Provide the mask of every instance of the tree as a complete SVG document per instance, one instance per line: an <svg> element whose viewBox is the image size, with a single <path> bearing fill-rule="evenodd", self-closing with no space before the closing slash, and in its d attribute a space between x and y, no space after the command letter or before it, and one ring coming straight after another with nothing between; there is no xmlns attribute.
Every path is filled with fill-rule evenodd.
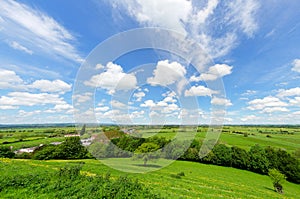
<svg viewBox="0 0 300 199"><path fill-rule="evenodd" d="M150 160L159 158L159 153L158 155L159 149L160 148L157 144L153 143L144 143L140 146L139 146L135 152L135 158L142 159L144 162L144 166L146 166L148 161Z"/></svg>
<svg viewBox="0 0 300 199"><path fill-rule="evenodd" d="M61 144L57 146L55 152L54 150L53 158L56 159L78 159L89 158L87 149L83 146L82 146L80 141L80 137L68 137L70 138L66 138L66 140Z"/></svg>
<svg viewBox="0 0 300 199"><path fill-rule="evenodd" d="M245 170L247 169L247 165L249 165L249 157L247 151L243 149L239 148L235 146L233 146L232 148L231 146L232 155L231 160L232 158L232 163L231 161L232 167L236 168L245 169Z"/></svg>
<svg viewBox="0 0 300 199"><path fill-rule="evenodd" d="M283 189L282 185L285 181L286 179L285 175L279 172L278 170L274 169L270 169L268 173L268 174L272 181L275 191L279 193L283 193Z"/></svg>
<svg viewBox="0 0 300 199"><path fill-rule="evenodd" d="M231 166L232 155L230 154L232 153L231 148L226 146L227 145L222 144L218 144L212 149L213 155L214 153L213 164L227 166Z"/></svg>
<svg viewBox="0 0 300 199"><path fill-rule="evenodd" d="M257 173L266 174L268 173L269 163L269 159L268 161L267 155L264 149L260 145L256 144L250 148L249 155L249 162L250 162L249 166L249 170Z"/></svg>

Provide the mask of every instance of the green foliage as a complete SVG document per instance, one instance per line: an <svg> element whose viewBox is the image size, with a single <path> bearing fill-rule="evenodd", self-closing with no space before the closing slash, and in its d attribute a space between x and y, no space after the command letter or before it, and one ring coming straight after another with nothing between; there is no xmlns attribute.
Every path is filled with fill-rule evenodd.
<svg viewBox="0 0 300 199"><path fill-rule="evenodd" d="M287 180L292 181L290 182L300 183L300 165L299 160L298 160L294 157L285 151L280 149L277 149L277 150L271 147L269 147L265 149L268 159L270 163L270 168L273 168L278 170L284 174L287 178Z"/></svg>
<svg viewBox="0 0 300 199"><path fill-rule="evenodd" d="M57 148L57 146L53 145L45 145L41 147L40 148L35 150L33 154L32 159L41 160L47 160L54 159L55 157L55 155L54 155Z"/></svg>
<svg viewBox="0 0 300 199"><path fill-rule="evenodd" d="M234 146L234 147L231 148L231 166L235 168L243 169L247 169L248 167L249 161L249 157L247 151L245 150Z"/></svg>
<svg viewBox="0 0 300 199"><path fill-rule="evenodd" d="M84 146L81 145L80 138L78 137L70 137L65 139L65 140L62 144L58 145L52 145L44 146L34 152L33 159L41 160L58 159L79 159L90 158L89 154L87 150Z"/></svg>
<svg viewBox="0 0 300 199"><path fill-rule="evenodd" d="M86 158L88 157L88 153L87 149L83 146L82 146L80 141L80 137L68 137L70 138L66 138L66 139L62 144L58 145L54 153L54 157L58 159L81 159Z"/></svg>
<svg viewBox="0 0 300 199"><path fill-rule="evenodd" d="M268 174L272 181L274 188L276 192L283 193L283 189L282 184L285 182L286 176L277 170L275 169L270 169L268 173Z"/></svg>
<svg viewBox="0 0 300 199"><path fill-rule="evenodd" d="M140 146L139 146L135 152L135 158L142 159L144 161L144 165L146 166L148 161L151 160L159 158L159 148L160 148L157 144L153 143L144 143Z"/></svg>
<svg viewBox="0 0 300 199"><path fill-rule="evenodd" d="M269 161L267 157L267 155L264 149L259 145L254 145L254 146L250 148L249 155L249 170L254 172L263 174L267 174L269 166Z"/></svg>
<svg viewBox="0 0 300 199"><path fill-rule="evenodd" d="M86 198L90 199L97 198L105 198L109 199L116 198L160 198L159 194L155 194L150 190L136 180L131 179L125 176L122 176L112 179L109 174L103 175L89 176L81 175L82 163L72 165L66 165L62 167L54 174L53 171L41 172L34 172L28 171L23 173L17 172L21 169L18 165L16 172L4 176L0 175L0 194L1 196L5 195L8 191L12 190L14 191L13 198L55 198ZM22 190L21 194L18 197L15 192L20 190Z"/></svg>
<svg viewBox="0 0 300 199"><path fill-rule="evenodd" d="M11 151L9 147L1 146L0 147L0 158L13 158L15 155L15 153Z"/></svg>

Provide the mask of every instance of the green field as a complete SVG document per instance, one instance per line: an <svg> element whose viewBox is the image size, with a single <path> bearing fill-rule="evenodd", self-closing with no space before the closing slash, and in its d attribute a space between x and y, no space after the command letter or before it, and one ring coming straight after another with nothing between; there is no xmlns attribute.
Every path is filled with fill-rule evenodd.
<svg viewBox="0 0 300 199"><path fill-rule="evenodd" d="M131 158L105 158L100 161L91 159L79 160L48 160L2 159L0 173L2 179L26 176L36 175L41 176L47 175L54 176L57 171L65 165L76 162L85 161L80 174L84 176L104 175L111 172L112 179L116 179L120 176L128 176L130 179L137 180L148 188L154 193L157 193L164 198L299 198L300 192L300 185L294 184L287 181L284 185L284 194L280 195L273 190L272 182L268 176L234 168L202 164L197 162L179 161L160 159L155 162L149 161L147 166L144 166L142 160L134 160ZM248 151L256 144L265 147L269 146L286 151L294 157L299 159L300 143L300 128L296 126L224 126L217 143L229 146L236 146ZM24 148L37 146L65 140L64 135L77 133L81 130L74 127L53 127L3 128L0 131L0 146L10 147L14 150ZM134 136L146 138L150 138L154 136L161 137L171 140L179 136L181 140L190 139L194 139L200 142L206 138L208 126L178 128L174 126L163 127L155 126L146 127L142 126L133 126L128 128L136 130ZM54 193L47 192L47 189L53 190L46 186L40 188L46 191L38 192L21 186L17 188L12 187L8 189L0 190L0 198L51 198L55 197ZM112 132L113 135L126 127L106 126L102 127L88 126L85 133L81 139L90 137L96 134L102 134L106 132ZM78 184L78 186L85 187L85 185Z"/></svg>
<svg viewBox="0 0 300 199"><path fill-rule="evenodd" d="M237 146L241 148L248 149L255 144L259 144L262 146L270 146L286 150L291 153L300 148L300 127L296 126L279 127L273 126L224 126L221 134L219 138L219 143L223 143L232 146ZM73 133L77 130L73 127L41 127L35 128L31 127L29 128L14 128L0 129L0 144L7 146L13 146L14 150L22 148L37 146L40 144L47 144L58 141L64 141L63 134ZM181 134L183 139L190 139L194 138L201 140L205 138L208 126L202 126L198 127L198 133L196 128L183 127L179 129L174 127L166 128L133 126L137 133L146 138L154 135L164 137L168 139L173 139L177 133ZM100 131L105 127L89 127L86 131L90 134L102 132ZM247 133L247 137L243 136Z"/></svg>
<svg viewBox="0 0 300 199"><path fill-rule="evenodd" d="M77 160L71 161L57 160L47 161L25 160L11 160L7 163L9 166L1 166L1 175L14 175L18 174L22 175L33 172L42 173L48 172L53 173L67 163L81 161L85 162L81 172L82 175L106 174L107 172L111 172L112 178L116 178L121 175L128 175L129 178L137 179L149 188L155 193L159 193L162 197L169 198L297 198L300 194L300 185L293 184L288 182L284 184L284 195L274 192L271 181L268 176L261 175L246 171L231 168L209 165L205 165L198 163L179 161L175 161L169 166L158 170L154 172L138 174L128 173L112 169L97 160ZM1 192L1 198L51 198L51 193L40 195L35 195L32 190L20 189L12 189ZM139 165L141 161L133 161L130 159L111 159L112 162L119 165L130 162L132 170L141 169ZM176 173L183 172L184 176L177 178ZM158 167L160 164L160 160L152 165Z"/></svg>

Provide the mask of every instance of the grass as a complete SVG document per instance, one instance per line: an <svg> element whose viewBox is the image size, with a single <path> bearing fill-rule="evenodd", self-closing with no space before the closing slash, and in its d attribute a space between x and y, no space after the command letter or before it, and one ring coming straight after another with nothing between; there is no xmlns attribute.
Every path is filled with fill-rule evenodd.
<svg viewBox="0 0 300 199"><path fill-rule="evenodd" d="M268 176L261 175L246 171L230 168L211 165L206 165L192 162L176 161L166 167L158 168L163 165L165 160L160 160L154 163L149 162L152 166L156 165L158 170L146 173L128 173L114 169L105 165L101 161L95 160L54 160L48 161L26 160L11 160L11 166L6 168L5 175L8 175L13 172L37 172L42 173L46 171L54 171L66 164L73 162L84 161L85 163L82 169L82 175L106 174L109 171L114 179L121 175L128 175L128 177L137 179L151 189L156 193L160 193L163 197L170 198L297 198L300 194L300 185L293 184L288 182L284 184L284 194L280 195L273 190L272 183ZM124 158L110 159L105 162L114 165L127 165L128 168L138 171L146 169L141 166L142 162ZM174 177L181 172L185 174L179 178ZM3 198L9 198L4 195ZM47 198L47 195L42 196Z"/></svg>

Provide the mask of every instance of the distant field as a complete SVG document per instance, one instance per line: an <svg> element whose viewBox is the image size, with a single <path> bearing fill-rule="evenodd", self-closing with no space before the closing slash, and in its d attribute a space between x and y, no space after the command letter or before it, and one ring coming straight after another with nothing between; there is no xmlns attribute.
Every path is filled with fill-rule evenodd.
<svg viewBox="0 0 300 199"><path fill-rule="evenodd" d="M30 173L34 171L42 174L45 172L54 172L67 163L72 162L84 161L85 163L82 169L82 175L104 174L110 172L113 178L122 175L127 175L131 178L137 179L155 192L160 193L163 197L170 198L297 198L300 194L300 185L289 183L284 184L284 195L280 195L273 191L272 183L268 176L261 175L246 171L231 168L209 165L204 165L199 163L179 161L176 161L169 166L150 173L140 174L125 173L108 167L97 160L58 161L12 160L9 167L0 167L1 173L6 175ZM41 198L41 196L35 195L30 190L22 189L13 189L2 193L1 198L17 198L20 196L27 198ZM110 159L111 163L115 163L121 165L128 162L132 169L141 169L141 161L133 161L130 159ZM159 167L161 163L159 161L155 163L150 163L154 166ZM179 172L183 172L184 176L177 178L176 176ZM46 192L42 197L45 198L49 197L51 194Z"/></svg>
<svg viewBox="0 0 300 199"><path fill-rule="evenodd" d="M282 127L276 126L224 126L218 142L233 146L237 146L241 148L248 149L255 144L259 144L262 146L271 146L284 149L291 153L300 148L300 127L296 126L286 126ZM28 128L0 128L0 145L13 146L14 150L21 148L37 146L40 144L48 144L52 142L60 141L64 140L64 134L77 133L75 127L40 127L36 128L30 127ZM140 136L147 138L155 135L172 139L179 133L183 139L189 139L194 138L201 140L205 138L208 126L204 126L196 128L187 127L178 129L174 127L163 128L148 126L135 126L133 127ZM104 127L87 127L87 133L91 135L92 134L101 132Z"/></svg>

